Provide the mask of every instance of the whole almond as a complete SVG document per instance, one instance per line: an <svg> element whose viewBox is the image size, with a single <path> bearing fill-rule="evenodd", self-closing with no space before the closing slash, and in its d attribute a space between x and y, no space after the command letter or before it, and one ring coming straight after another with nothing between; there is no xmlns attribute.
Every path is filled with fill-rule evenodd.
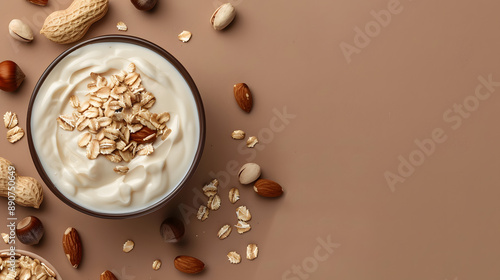
<svg viewBox="0 0 500 280"><path fill-rule="evenodd" d="M156 139L156 131L153 130L145 126L138 131L134 133L130 134L130 140L133 141L137 142L138 144L153 143Z"/></svg>
<svg viewBox="0 0 500 280"><path fill-rule="evenodd" d="M46 6L48 4L48 0L27 0L33 4L41 6Z"/></svg>
<svg viewBox="0 0 500 280"><path fill-rule="evenodd" d="M78 268L82 258L82 244L78 233L75 228L70 227L64 232L63 239L63 249L70 263L74 268Z"/></svg>
<svg viewBox="0 0 500 280"><path fill-rule="evenodd" d="M200 273L204 268L205 264L203 262L196 258L189 256L188 256L183 255L176 257L174 261L174 265L176 268L178 270L185 273L192 274Z"/></svg>
<svg viewBox="0 0 500 280"><path fill-rule="evenodd" d="M108 270L107 270L102 273L101 272L100 279L101 280L117 280L116 276L111 272Z"/></svg>
<svg viewBox="0 0 500 280"><path fill-rule="evenodd" d="M247 163L242 166L238 173L238 177L241 184L249 184L255 181L260 177L261 173L261 169L259 165L255 163Z"/></svg>
<svg viewBox="0 0 500 280"><path fill-rule="evenodd" d="M210 22L215 30L221 30L228 26L233 20L236 14L236 12L234 6L230 3L225 3L216 9L214 13L212 15L210 19Z"/></svg>
<svg viewBox="0 0 500 280"><path fill-rule="evenodd" d="M247 84L243 83L237 83L239 84L235 84L233 88L235 100L241 109L248 113L250 112L253 106L253 100L252 95Z"/></svg>
<svg viewBox="0 0 500 280"><path fill-rule="evenodd" d="M264 197L278 197L282 195L283 193L283 188L277 183L271 180L265 179L260 179L255 182L254 189L254 191L258 194Z"/></svg>

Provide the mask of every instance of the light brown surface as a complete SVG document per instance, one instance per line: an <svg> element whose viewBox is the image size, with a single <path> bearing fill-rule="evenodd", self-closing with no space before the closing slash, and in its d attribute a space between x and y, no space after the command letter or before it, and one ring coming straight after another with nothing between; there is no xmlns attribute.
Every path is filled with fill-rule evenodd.
<svg viewBox="0 0 500 280"><path fill-rule="evenodd" d="M118 33L116 23L123 20L130 29L125 34L140 36L162 46L183 63L197 84L205 105L207 121L207 142L201 163L194 177L174 200L158 212L133 220L103 220L84 215L66 206L46 189L44 202L40 210L17 207L16 216L37 215L45 225L46 233L40 245L35 247L17 246L40 254L54 264L65 279L95 279L108 268L121 280L194 278L176 271L173 265L174 256L183 254L197 257L205 262L206 270L197 279L349 279L412 280L495 279L500 276L498 261L500 231L498 197L500 132L498 126L500 98L494 92L459 124L443 117L454 105L473 100L480 76L500 82L499 58L500 36L499 4L492 0L466 1L400 1L381 0L365 1L261 1L233 0L238 16L225 32L215 32L208 21L219 1L162 0L152 13L138 12L129 1L111 0L109 13L91 28L85 39L100 35ZM26 111L31 92L40 75L52 60L70 46L54 44L39 34L31 44L18 43L9 36L7 26L12 17L24 19L37 33L48 12L70 5L70 0L50 0L47 8L20 1L3 1L0 5L0 60L11 59L18 63L28 77L15 94L0 92L0 112L12 110L19 114L21 127L26 128ZM194 209L202 202L201 187L216 174L221 181L222 207L202 223L189 215L184 243L163 244L158 229L163 219L173 214L182 217L179 209ZM240 186L235 176L226 177L247 161L255 161L263 167L263 177L278 181L285 189L285 195L275 201L256 196L250 187ZM390 188L384 177L385 172L398 173L399 155L407 159L417 147L415 140L429 138L435 129L440 142L412 175ZM341 50L342 41L353 46L357 28L374 27L372 13L389 7L393 12L390 22L379 30L373 29L373 38L347 60ZM30 158L26 137L13 146L0 136L0 156L13 160L20 174L39 177ZM70 226L77 228L84 244L83 260L77 271L71 267L63 253L61 242L63 231ZM252 212L252 230L240 236L235 230L225 241L217 238L218 228L227 223L236 224L235 208L245 204ZM254 108L250 114L244 113L233 99L232 86L239 82L248 83L254 95ZM232 250L244 255L248 243L259 244L259 257L251 262L245 259L238 265L228 263L226 254ZM230 137L234 129L243 129L249 135L260 135L260 142L252 151ZM240 189L241 199L234 205L228 202L227 193L233 185ZM194 37L185 45L176 36L183 30L190 30ZM128 239L133 239L137 247L127 255L120 247ZM320 247L321 241L329 238L336 246L328 252ZM160 270L154 272L150 266L156 258L164 262ZM283 121L278 116L285 111L294 117ZM0 223L6 223L6 210L0 210ZM0 199L0 209L7 209L7 200Z"/></svg>

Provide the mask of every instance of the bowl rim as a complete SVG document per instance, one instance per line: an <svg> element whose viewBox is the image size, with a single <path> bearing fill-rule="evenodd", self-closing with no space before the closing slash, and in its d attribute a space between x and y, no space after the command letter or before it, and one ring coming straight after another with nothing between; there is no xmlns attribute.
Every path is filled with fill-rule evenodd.
<svg viewBox="0 0 500 280"><path fill-rule="evenodd" d="M182 64L176 58L163 48L145 39L138 37L126 35L103 35L86 40L66 50L56 57L43 72L33 90L29 103L27 113L27 134L29 148L32 159L39 174L46 185L59 199L72 208L89 215L101 218L113 219L134 218L139 217L157 211L176 195L193 175L201 159L204 147L206 134L206 121L204 108L201 96L194 81ZM74 202L60 192L50 179L43 167L36 151L33 140L31 130L31 119L33 105L40 89L48 75L59 62L74 51L82 47L93 44L94 43L113 42L128 43L144 47L156 53L164 58L176 68L188 85L195 101L198 115L199 127L199 134L200 136L194 159L185 176L175 188L164 197L155 203L147 207L129 212L119 213L109 213L91 210L84 207Z"/></svg>
<svg viewBox="0 0 500 280"><path fill-rule="evenodd" d="M37 259L42 263L49 267L56 275L56 279L58 280L62 280L61 276L57 270L54 265L52 265L49 261L37 254L33 252L21 249L15 249L15 254L18 255L22 255L29 256L29 257ZM10 253L10 249L2 249L1 251L0 249L0 254L6 253Z"/></svg>

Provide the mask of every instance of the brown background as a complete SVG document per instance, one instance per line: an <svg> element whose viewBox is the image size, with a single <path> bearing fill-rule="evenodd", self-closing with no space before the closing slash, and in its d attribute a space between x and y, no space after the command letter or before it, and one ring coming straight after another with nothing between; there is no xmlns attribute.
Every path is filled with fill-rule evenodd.
<svg viewBox="0 0 500 280"><path fill-rule="evenodd" d="M158 212L132 220L104 220L84 215L66 206L45 188L45 200L40 210L17 207L17 216L36 215L45 223L46 235L38 246L18 246L42 255L54 264L65 279L96 279L105 268L111 270L121 279L189 279L173 268L173 258L180 254L193 255L203 260L208 268L198 279L420 279L497 279L500 275L500 234L498 198L500 130L498 126L500 98L493 92L455 131L443 118L444 112L474 95L479 76L500 80L499 60L500 38L499 3L490 0L466 1L403 0L388 25L372 32L373 38L347 61L340 48L342 42L355 46L356 27L372 26L372 11L379 12L396 2L387 0L357 1L264 1L232 0L238 14L232 25L224 32L213 31L208 19L219 2L215 0L162 0L152 13L139 12L127 1L111 0L109 14L91 28L84 39L117 32L115 25L120 20L127 23L130 31L119 33L140 36L162 46L181 61L195 80L204 101L208 130L204 155L196 173L176 199ZM253 230L243 235L233 234L222 242L215 237L220 225L235 222L234 206L227 201L228 188L239 184L233 175L221 188L222 208L202 223L189 214L185 242L175 245L162 243L158 231L161 220L170 215L181 216L179 209L191 209L203 202L196 198L203 184L217 174L224 180L223 173L249 160L260 163L266 177L282 183L287 193L278 200L260 199L247 187L239 186L243 197L237 205L248 205L253 215ZM50 0L47 8L20 1L3 1L0 5L0 60L15 60L28 76L17 94L0 92L0 111L13 110L20 116L21 127L26 127L26 112L32 89L48 64L69 46L52 43L39 34L31 44L18 43L8 35L7 26L12 18L24 19L37 34L44 20L51 11L67 7L71 0ZM400 155L407 159L416 146L414 140L428 138L435 128L441 128L447 137L414 173L391 191L384 177L386 171L397 173ZM31 160L26 137L13 146L0 136L1 156L13 161L21 174L39 177ZM84 245L84 258L78 270L71 268L62 251L61 240L63 231L70 225L80 230ZM232 85L238 82L246 82L254 92L255 106L250 115L237 108L232 96ZM224 255L233 249L244 255L246 244L256 242L261 251L258 259L231 266ZM261 135L263 141L254 150L242 149L229 136L233 129L243 129L250 135ZM319 254L328 260L318 262L313 259L321 238L341 245L330 255L320 248ZM185 45L176 39L181 30L191 30L194 38ZM120 249L126 239L134 239L137 247L130 253L124 254ZM296 117L274 123L276 113L285 111ZM164 261L160 271L152 271L151 264L156 257ZM302 275L286 274L295 265L301 268ZM6 223L6 211L0 210L0 223ZM7 209L6 199L1 199L0 209Z"/></svg>

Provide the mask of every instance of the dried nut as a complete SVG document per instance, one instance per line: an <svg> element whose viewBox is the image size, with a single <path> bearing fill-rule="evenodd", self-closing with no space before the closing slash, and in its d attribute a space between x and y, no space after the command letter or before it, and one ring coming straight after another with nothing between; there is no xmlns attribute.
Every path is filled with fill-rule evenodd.
<svg viewBox="0 0 500 280"><path fill-rule="evenodd" d="M253 98L248 86L244 83L237 83L239 84L235 84L233 88L235 100L241 109L248 113L250 112L253 106Z"/></svg>
<svg viewBox="0 0 500 280"><path fill-rule="evenodd" d="M259 165L255 163L245 163L241 168L238 173L239 182L242 184L249 184L255 181L260 177L261 173L261 169Z"/></svg>
<svg viewBox="0 0 500 280"><path fill-rule="evenodd" d="M9 242L9 235L6 233L1 233L2 238L7 245ZM1 267L1 262L0 265Z"/></svg>
<svg viewBox="0 0 500 280"><path fill-rule="evenodd" d="M233 131L231 135L233 139L237 140L241 140L245 138L245 132L242 130L236 130L234 131Z"/></svg>
<svg viewBox="0 0 500 280"><path fill-rule="evenodd" d="M70 227L64 232L63 239L63 248L64 252L70 263L74 268L78 268L82 258L82 244L78 233L75 228Z"/></svg>
<svg viewBox="0 0 500 280"><path fill-rule="evenodd" d="M235 203L240 199L239 191L238 189L233 187L229 192L229 198L230 202L234 204Z"/></svg>
<svg viewBox="0 0 500 280"><path fill-rule="evenodd" d="M230 3L225 3L216 9L214 13L212 15L210 19L210 22L215 30L221 30L228 26L233 20L236 14L236 12L234 6Z"/></svg>
<svg viewBox="0 0 500 280"><path fill-rule="evenodd" d="M283 193L283 188L277 183L271 180L265 179L260 179L255 182L254 187L254 191L261 196L266 197L278 197L282 195Z"/></svg>
<svg viewBox="0 0 500 280"><path fill-rule="evenodd" d="M7 60L0 63L0 90L9 92L15 92L24 80L25 76L21 69L14 61Z"/></svg>
<svg viewBox="0 0 500 280"><path fill-rule="evenodd" d="M157 1L158 0L131 0L132 4L139 10L141 10L145 11L150 10L156 5Z"/></svg>
<svg viewBox="0 0 500 280"><path fill-rule="evenodd" d="M127 25L123 22L121 21L117 23L117 29L120 31L127 31L128 29Z"/></svg>
<svg viewBox="0 0 500 280"><path fill-rule="evenodd" d="M122 175L124 175L128 173L129 169L129 167L123 166L117 166L113 169L117 174Z"/></svg>
<svg viewBox="0 0 500 280"><path fill-rule="evenodd" d="M48 0L27 0L30 2L36 5L42 6L46 6L48 4Z"/></svg>
<svg viewBox="0 0 500 280"><path fill-rule="evenodd" d="M111 271L107 270L102 273L101 272L100 279L101 280L119 280L116 277Z"/></svg>
<svg viewBox="0 0 500 280"><path fill-rule="evenodd" d="M9 187L8 182L6 179L14 175L16 176L15 184L16 183L15 197L15 201L17 205L29 207L33 207L38 209L43 201L43 189L41 184L35 179L31 177L17 175L12 168L13 164L5 158L0 157L0 179L0 197L7 197L8 193L7 191Z"/></svg>
<svg viewBox="0 0 500 280"><path fill-rule="evenodd" d="M239 264L241 261L241 256L237 252L233 251L227 254L228 259L231 264Z"/></svg>
<svg viewBox="0 0 500 280"><path fill-rule="evenodd" d="M11 129L18 125L18 121L17 114L15 113L10 112L6 112L3 117L5 128L10 129Z"/></svg>
<svg viewBox="0 0 500 280"><path fill-rule="evenodd" d="M133 250L135 245L135 243L131 240L127 240L123 245L123 252L127 253Z"/></svg>
<svg viewBox="0 0 500 280"><path fill-rule="evenodd" d="M248 244L247 247L246 258L249 260L253 260L258 257L258 248L256 244Z"/></svg>
<svg viewBox="0 0 500 280"><path fill-rule="evenodd" d="M151 129L146 126L143 126L139 131L130 134L130 140L133 141L137 142L138 144L153 143L156 139L156 131L155 131Z"/></svg>
<svg viewBox="0 0 500 280"><path fill-rule="evenodd" d="M162 264L161 260L157 259L153 262L152 267L153 269L157 271L158 270L160 269Z"/></svg>
<svg viewBox="0 0 500 280"><path fill-rule="evenodd" d="M200 273L204 268L205 264L203 262L196 258L190 256L186 256L184 255L185 256L180 256L176 257L174 261L174 265L176 268L178 270L185 273L192 274Z"/></svg>
<svg viewBox="0 0 500 280"><path fill-rule="evenodd" d="M7 139L10 143L14 143L20 140L24 135L24 130L18 126L15 126L15 127L7 131Z"/></svg>
<svg viewBox="0 0 500 280"><path fill-rule="evenodd" d="M238 220L248 222L246 221L250 221L252 217L249 210L248 210L246 206L240 206L236 209L236 213Z"/></svg>
<svg viewBox="0 0 500 280"><path fill-rule="evenodd" d="M228 237L232 231L232 227L231 226L226 224L227 225L222 226L220 230L218 232L218 238L222 240Z"/></svg>
<svg viewBox="0 0 500 280"><path fill-rule="evenodd" d="M44 229L43 225L40 220L36 217L32 216L27 216L29 217L24 218L17 224L16 231L16 235L19 241L24 244L29 245L35 245L39 243L44 234Z"/></svg>
<svg viewBox="0 0 500 280"><path fill-rule="evenodd" d="M34 38L33 33L31 29L27 24L22 21L18 19L13 19L9 24L9 31L11 36L15 39L24 42L31 42Z"/></svg>
<svg viewBox="0 0 500 280"><path fill-rule="evenodd" d="M101 19L108 12L108 0L74 0L70 6L66 9L53 12L46 18L40 33L42 34L50 40L57 43L64 44L72 43L82 38L93 23Z"/></svg>
<svg viewBox="0 0 500 280"><path fill-rule="evenodd" d="M207 206L210 210L214 210L215 211L219 209L221 204L221 200L219 196L220 195L214 195L216 196L211 196L208 201Z"/></svg>
<svg viewBox="0 0 500 280"><path fill-rule="evenodd" d="M256 136L252 136L247 139L247 146L248 148L252 148L256 146L255 145L259 143L258 138Z"/></svg>
<svg viewBox="0 0 500 280"><path fill-rule="evenodd" d="M250 230L251 230L251 225L246 222L240 220L235 226L237 228L237 232L240 234L247 232Z"/></svg>
<svg viewBox="0 0 500 280"><path fill-rule="evenodd" d="M209 210L206 206L202 205L199 208L197 215L197 218L202 221L206 220L207 219L209 214Z"/></svg>
<svg viewBox="0 0 500 280"><path fill-rule="evenodd" d="M185 232L185 228L183 222L180 220L174 217L170 217L170 218L165 219L162 223L160 227L160 233L164 242L173 243L179 242L182 238L183 237Z"/></svg>
<svg viewBox="0 0 500 280"><path fill-rule="evenodd" d="M210 183L206 184L202 189L205 195L210 198L211 197L216 195L218 191L219 182L218 179L213 179Z"/></svg>
<svg viewBox="0 0 500 280"><path fill-rule="evenodd" d="M188 31L183 31L178 35L178 39L182 42L185 43L189 41L191 39L192 35L192 33Z"/></svg>

